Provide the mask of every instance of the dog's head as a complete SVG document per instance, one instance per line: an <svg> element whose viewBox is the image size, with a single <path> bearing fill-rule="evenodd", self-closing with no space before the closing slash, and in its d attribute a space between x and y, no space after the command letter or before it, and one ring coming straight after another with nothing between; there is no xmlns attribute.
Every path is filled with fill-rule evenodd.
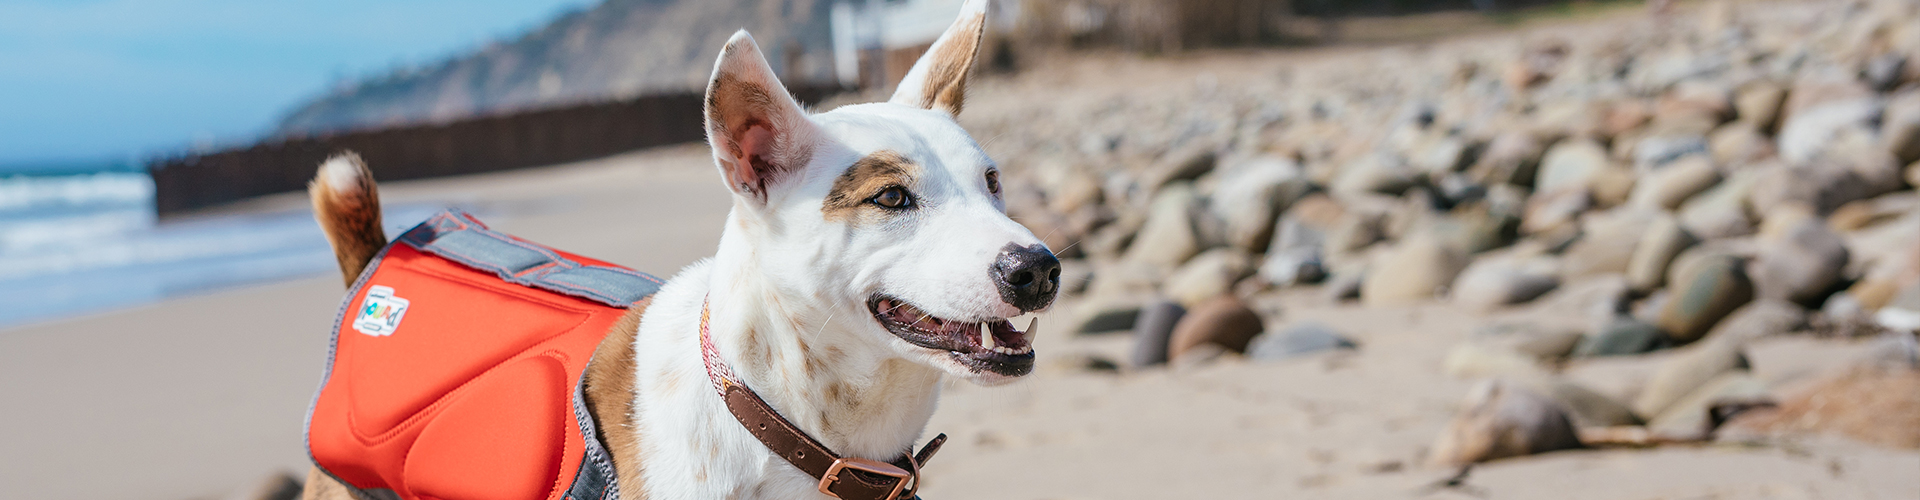
<svg viewBox="0 0 1920 500"><path fill-rule="evenodd" d="M808 308L859 319L850 340L896 357L920 362L983 384L1001 383L1030 372L1034 361L1029 337L1007 319L1049 307L1058 289L1059 263L1038 237L1006 216L998 167L954 119L962 107L968 73L974 63L985 22L985 0L971 0L953 25L912 68L889 102L849 106L812 115L791 99L749 34L738 32L721 53L706 94L706 126L716 162L736 202L722 245L743 245L763 277L786 296L810 302Z"/></svg>

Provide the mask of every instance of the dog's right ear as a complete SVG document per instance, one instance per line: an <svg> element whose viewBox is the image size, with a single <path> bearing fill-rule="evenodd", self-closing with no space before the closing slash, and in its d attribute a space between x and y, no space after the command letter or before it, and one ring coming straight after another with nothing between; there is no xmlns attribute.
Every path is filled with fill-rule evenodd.
<svg viewBox="0 0 1920 500"><path fill-rule="evenodd" d="M769 190L798 174L810 159L815 131L805 112L782 85L750 35L742 29L731 38L719 57L705 95L705 116L708 139L718 166L730 189L740 196L756 200L763 204L769 201Z"/></svg>

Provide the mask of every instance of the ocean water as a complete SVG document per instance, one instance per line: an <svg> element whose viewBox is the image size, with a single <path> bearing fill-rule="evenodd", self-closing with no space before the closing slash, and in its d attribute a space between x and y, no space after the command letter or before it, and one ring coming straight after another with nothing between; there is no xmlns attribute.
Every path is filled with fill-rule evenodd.
<svg viewBox="0 0 1920 500"><path fill-rule="evenodd" d="M89 172L63 172L0 176L0 328L140 305L171 297L242 285L337 272L330 248L308 210L211 216L176 222L158 222L153 210L154 185L147 174L122 168L104 168ZM391 235L438 212L439 206L389 206L385 218Z"/></svg>

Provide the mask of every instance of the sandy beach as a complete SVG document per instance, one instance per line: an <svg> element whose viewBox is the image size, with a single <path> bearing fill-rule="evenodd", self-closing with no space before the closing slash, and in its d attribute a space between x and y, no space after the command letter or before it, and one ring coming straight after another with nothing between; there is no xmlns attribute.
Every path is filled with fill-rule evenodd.
<svg viewBox="0 0 1920 500"><path fill-rule="evenodd" d="M928 431L953 438L926 470L924 498L1090 499L1257 498L1702 499L1920 499L1920 451L1814 431L1749 440L1710 439L1656 446L1599 446L1494 460L1466 470L1431 463L1435 443L1479 380L1454 359L1490 325L1522 322L1542 328L1589 328L1595 287L1626 279L1612 272L1572 278L1526 302L1481 309L1438 298L1378 304L1332 292L1341 282L1237 290L1270 333L1318 323L1358 345L1270 362L1236 354L1144 368L1129 366L1136 339L1127 333L1074 333L1105 285L1066 295L1042 321L1036 372L1017 383L993 389L949 382ZM124 310L0 330L0 451L0 499L212 499L240 493L270 473L305 471L301 424L321 371L342 285L327 275L200 294ZM1513 53L1482 47L1503 40L1608 33L1606 22L1479 35L1452 47L1333 48L1274 52L1224 51L1185 57L1088 56L1011 76L989 76L974 88L962 120L1016 181L1039 184L1054 157L1101 151L1075 160L1113 171L1153 169L1169 137L1236 136L1234 128L1137 132L1149 125L1172 129L1222 116L1231 124L1260 110L1213 96L1285 82L1307 88L1350 72L1345 59L1362 53L1375 66L1418 65L1447 50ZM713 251L730 202L704 146L687 145L565 165L495 174L382 184L385 203L434 203L474 208L497 230L665 277ZM1784 401L1845 373L1884 345L1879 338L1817 335L1801 326L1745 341L1741 375ZM1671 349L1604 357L1572 357L1570 343L1550 368L1530 367L1621 402L1632 401L1663 368L1693 351ZM305 195L292 192L190 215L200 217L306 209ZM1107 183L1105 204L1144 213L1149 193L1131 193ZM1291 102L1285 86L1272 106L1361 110L1371 94L1327 106ZM1554 236L1544 231L1485 254L1499 255ZM1119 258L1089 250L1077 266L1107 265ZM1379 201L1369 194L1339 201L1355 208ZM1064 121L1089 130L1041 130ZM1116 112L1140 107L1157 110L1149 116ZM1163 143L1139 148L1138 135ZM1346 131L1328 126L1329 143Z"/></svg>
<svg viewBox="0 0 1920 500"><path fill-rule="evenodd" d="M279 470L303 474L308 464L301 433L306 410L322 372L330 329L344 286L330 275L202 294L124 310L0 331L0 422L7 422L0 438L0 499L166 499L221 498ZM382 184L385 203L436 203L480 209L494 228L666 277L711 252L730 203L702 147L678 147L548 168L442 180ZM190 217L216 217L232 213L306 209L304 194L264 198Z"/></svg>

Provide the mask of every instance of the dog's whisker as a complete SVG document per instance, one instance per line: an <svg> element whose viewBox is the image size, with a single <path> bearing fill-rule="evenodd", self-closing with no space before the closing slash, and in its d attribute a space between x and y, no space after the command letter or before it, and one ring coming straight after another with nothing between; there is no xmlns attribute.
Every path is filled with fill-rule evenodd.
<svg viewBox="0 0 1920 500"><path fill-rule="evenodd" d="M1079 243L1085 239L1077 240L1057 251L1052 252L1057 259L1060 254L1066 251Z"/></svg>

